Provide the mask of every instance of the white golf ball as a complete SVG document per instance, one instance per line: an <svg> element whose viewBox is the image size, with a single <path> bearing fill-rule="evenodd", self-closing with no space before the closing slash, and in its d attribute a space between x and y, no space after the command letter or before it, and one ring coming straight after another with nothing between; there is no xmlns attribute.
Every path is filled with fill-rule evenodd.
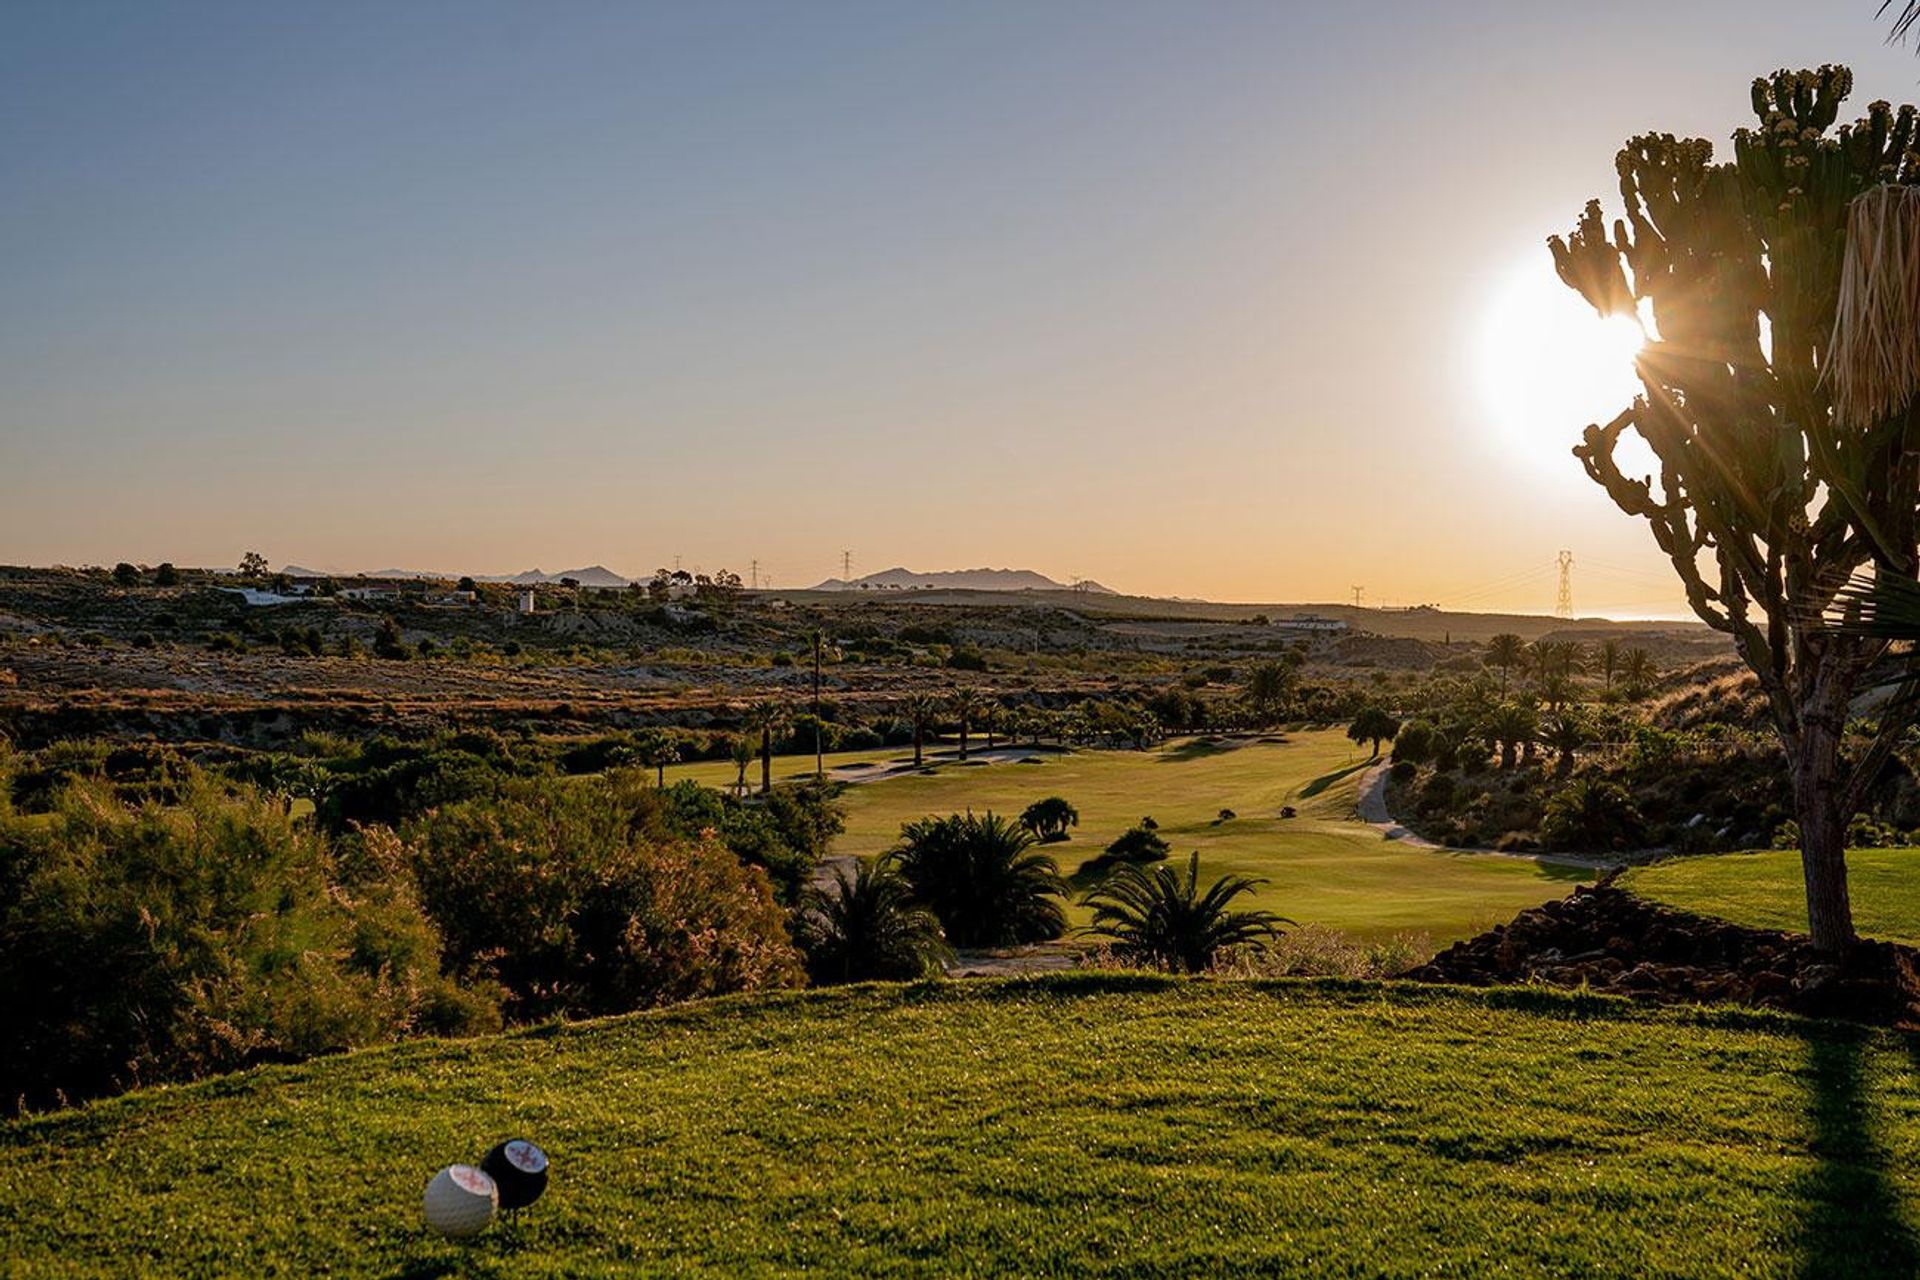
<svg viewBox="0 0 1920 1280"><path fill-rule="evenodd" d="M426 1187L423 1203L424 1218L430 1227L444 1235L457 1238L469 1237L483 1230L494 1217L498 1203L498 1189L492 1178L478 1168L463 1164L454 1164L439 1171Z"/></svg>

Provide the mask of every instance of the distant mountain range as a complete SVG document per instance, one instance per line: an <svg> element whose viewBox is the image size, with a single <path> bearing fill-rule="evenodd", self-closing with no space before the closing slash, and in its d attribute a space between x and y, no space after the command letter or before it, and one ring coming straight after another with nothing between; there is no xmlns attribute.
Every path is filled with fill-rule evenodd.
<svg viewBox="0 0 1920 1280"><path fill-rule="evenodd" d="M1033 570L985 568L947 571L914 572L900 566L851 580L830 578L811 589L826 591L939 589L985 591L1055 591L1075 589L1105 595L1118 594L1102 585L1086 579L1072 585L1061 583Z"/></svg>
<svg viewBox="0 0 1920 1280"><path fill-rule="evenodd" d="M510 575L472 575L476 581L528 585L555 583L570 577L584 586L608 588L624 587L632 580L601 565L549 573L536 568ZM455 580L464 575L399 569L384 569L362 574L336 573L287 564L281 571L291 577L298 578L350 577L361 576L378 579L436 579Z"/></svg>
<svg viewBox="0 0 1920 1280"><path fill-rule="evenodd" d="M922 589L1005 592L1078 590L1101 595L1118 594L1105 586L1089 580L1067 585L1031 569L986 568L923 572L896 567L848 581L832 577L811 589L827 591L865 590L874 591L900 591ZM621 588L634 580L599 564L551 573L536 568L509 575L471 575L475 581L519 585L555 583L572 578L584 586L598 588ZM457 580L462 574L390 568L360 574L288 564L280 571L293 578L345 578Z"/></svg>

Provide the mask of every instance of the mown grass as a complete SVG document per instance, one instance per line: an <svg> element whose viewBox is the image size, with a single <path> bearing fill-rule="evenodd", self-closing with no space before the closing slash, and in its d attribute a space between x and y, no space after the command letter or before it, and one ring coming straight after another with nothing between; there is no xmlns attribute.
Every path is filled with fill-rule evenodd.
<svg viewBox="0 0 1920 1280"><path fill-rule="evenodd" d="M1625 872L1618 883L1645 897L1753 927L1805 932L1808 927L1800 855L1790 849L1676 859ZM1865 934L1920 946L1920 848L1865 848L1848 851L1849 889L1857 928Z"/></svg>
<svg viewBox="0 0 1920 1280"><path fill-rule="evenodd" d="M1203 875L1239 874L1266 880L1256 903L1292 918L1374 938L1405 932L1429 934L1437 944L1468 936L1569 890L1588 873L1515 859L1414 849L1387 840L1354 817L1356 790L1366 758L1340 731L1313 731L1265 740L1179 740L1146 752L1098 750L1029 753L1041 763L961 764L943 757L931 772L909 772L849 787L843 796L848 824L834 851L872 857L895 843L902 824L931 813L990 810L1016 816L1032 801L1057 793L1075 804L1082 818L1070 841L1047 847L1069 874L1144 816L1152 815L1177 855L1199 850ZM702 764L674 771L714 786L734 779L732 765ZM911 752L879 751L828 757L828 763L911 761ZM811 776L812 759L777 758L776 777ZM1278 816L1284 805L1298 810L1291 820ZM1239 816L1219 822L1223 807ZM1076 924L1087 914L1075 907Z"/></svg>
<svg viewBox="0 0 1920 1280"><path fill-rule="evenodd" d="M1910 1275L1920 1268L1920 1074L1910 1038L1747 1012L1652 1010L1598 997L1330 983L1248 983L1094 974L920 988L876 987L714 1002L647 1015L461 1043L426 1042L150 1092L0 1127L0 1269L11 1275L623 1276L641 1274L1129 1275L1378 1274L1799 1275ZM430 1236L419 1223L419 1192L435 1169L515 1132L540 1140L554 1159L553 1189L532 1211L464 1246Z"/></svg>

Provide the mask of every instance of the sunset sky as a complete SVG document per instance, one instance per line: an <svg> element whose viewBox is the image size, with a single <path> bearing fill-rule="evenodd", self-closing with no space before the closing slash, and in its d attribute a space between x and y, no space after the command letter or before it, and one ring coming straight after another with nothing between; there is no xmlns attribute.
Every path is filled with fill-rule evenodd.
<svg viewBox="0 0 1920 1280"><path fill-rule="evenodd" d="M1776 67L1847 61L1857 70L1856 107L1920 96L1920 59L1885 47L1874 3L1121 3L453 3L257 5L10 0L0 28L0 562L230 564L255 547L276 564L494 572L600 563L634 574L671 562L744 571L753 557L784 586L856 569L1023 566L1145 593L1266 601L1350 599L1549 611L1557 550L1572 549L1580 613L1675 614L1684 608L1640 526L1616 513L1565 452L1583 422L1616 408L1581 355L1543 354L1537 335L1588 332L1577 301L1557 294L1544 244L1595 194L1617 202L1611 156L1627 134L1655 129L1715 139L1746 122L1749 80Z"/></svg>

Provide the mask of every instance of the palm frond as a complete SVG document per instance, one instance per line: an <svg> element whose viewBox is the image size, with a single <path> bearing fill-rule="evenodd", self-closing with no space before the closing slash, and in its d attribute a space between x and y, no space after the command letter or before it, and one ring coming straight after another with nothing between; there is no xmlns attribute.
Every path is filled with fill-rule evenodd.
<svg viewBox="0 0 1920 1280"><path fill-rule="evenodd" d="M1839 589L1826 607L1820 620L1826 630L1842 635L1900 641L1920 640L1920 581L1883 571L1858 573Z"/></svg>
<svg viewBox="0 0 1920 1280"><path fill-rule="evenodd" d="M1904 43L1907 37L1920 19L1920 0L1903 0L1898 17L1895 20L1888 37L1888 43ZM1883 18L1894 5L1894 0L1883 0L1876 14L1876 18Z"/></svg>

